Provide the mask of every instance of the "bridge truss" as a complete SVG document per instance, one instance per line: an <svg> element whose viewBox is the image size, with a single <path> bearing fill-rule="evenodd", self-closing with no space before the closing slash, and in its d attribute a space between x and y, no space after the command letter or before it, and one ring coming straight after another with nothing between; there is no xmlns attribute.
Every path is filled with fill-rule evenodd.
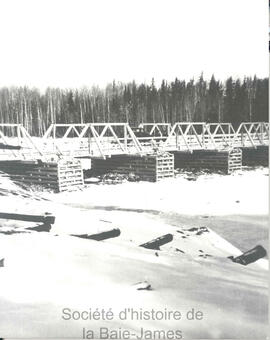
<svg viewBox="0 0 270 340"><path fill-rule="evenodd" d="M22 124L0 124L0 160L31 160L42 159L44 158L44 154L41 149L35 141L29 134Z"/></svg>
<svg viewBox="0 0 270 340"><path fill-rule="evenodd" d="M62 155L77 157L86 157L88 156L100 158L104 158L109 157L115 154L143 154L143 148L130 127L127 123L90 123L88 124L52 124L43 136L43 142L47 149Z"/></svg>
<svg viewBox="0 0 270 340"><path fill-rule="evenodd" d="M236 131L230 123L213 123L209 124L201 122L179 122L172 125L166 123L140 124L139 128L146 132L146 137L136 135L128 123L98 123L76 124L52 124L42 138L32 137L21 124L0 124L0 160L22 160L55 159L67 157L77 157L106 158L115 155L141 155L167 151L190 151L201 149L213 149L220 150L225 148L242 147L251 147L255 148L260 145L269 145L269 122L241 123Z"/></svg>

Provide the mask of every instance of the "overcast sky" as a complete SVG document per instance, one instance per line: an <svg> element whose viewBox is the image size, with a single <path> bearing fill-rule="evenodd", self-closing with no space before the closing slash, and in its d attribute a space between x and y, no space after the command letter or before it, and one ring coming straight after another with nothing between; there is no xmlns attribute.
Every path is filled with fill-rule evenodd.
<svg viewBox="0 0 270 340"><path fill-rule="evenodd" d="M214 73L218 79L224 79L229 76L242 77L256 74L260 77L268 76L268 0L0 0L0 86L19 85L35 86L43 89L47 86L76 87L98 85L102 87L113 80L128 82L134 79L139 82L150 82L153 76L158 84L162 78L172 80L176 77L183 79L197 78L202 71L207 79Z"/></svg>

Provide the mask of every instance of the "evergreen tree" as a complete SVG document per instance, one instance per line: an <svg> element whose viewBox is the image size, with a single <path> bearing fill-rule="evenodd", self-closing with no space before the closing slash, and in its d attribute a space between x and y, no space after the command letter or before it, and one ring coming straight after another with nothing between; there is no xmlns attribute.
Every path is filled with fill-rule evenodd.
<svg viewBox="0 0 270 340"><path fill-rule="evenodd" d="M233 123L234 121L234 111L233 113L234 105L234 83L232 77L228 78L230 79L227 79L225 87L224 106L224 122L226 122Z"/></svg>
<svg viewBox="0 0 270 340"><path fill-rule="evenodd" d="M0 87L0 123L21 123L26 127L30 134L40 136L44 133L51 123L112 122L128 122L132 125L136 125L142 122L165 122L172 123L184 121L191 121L232 122L235 126L244 121L268 121L268 78L262 79L255 78L236 79L228 78L224 84L213 77L209 82L205 81L202 74L197 81L191 80L187 83L183 80L176 79L168 84L164 78L158 88L153 80L150 85L144 84L138 84L134 81L128 84L112 82L103 90L96 86L91 88L73 89L47 88L42 94L38 89L25 87Z"/></svg>
<svg viewBox="0 0 270 340"><path fill-rule="evenodd" d="M207 120L209 122L219 122L219 110L220 112L219 105L219 93L220 89L219 88L219 84L215 79L214 75L213 74L210 81L209 88L207 98L207 104L206 108Z"/></svg>

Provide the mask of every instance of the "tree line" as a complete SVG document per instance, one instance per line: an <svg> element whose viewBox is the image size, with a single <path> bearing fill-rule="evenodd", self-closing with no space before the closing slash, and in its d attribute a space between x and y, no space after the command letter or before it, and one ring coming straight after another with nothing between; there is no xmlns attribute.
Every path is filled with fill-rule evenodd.
<svg viewBox="0 0 270 340"><path fill-rule="evenodd" d="M103 89L96 86L90 88L72 89L48 88L43 92L36 88L22 87L0 87L0 123L20 123L24 125L30 134L40 136L44 133L51 123L77 123L100 122L127 122L132 126L136 126L140 123L163 122L174 123L179 121L214 122L230 122L235 126L244 121L268 121L268 78L261 79L248 77L241 80L230 78L223 82L216 80L213 75L209 82L201 75L198 80L192 79L188 81L176 79L171 82L163 81L157 87L153 78L151 84L138 84L134 81L130 83L112 82Z"/></svg>

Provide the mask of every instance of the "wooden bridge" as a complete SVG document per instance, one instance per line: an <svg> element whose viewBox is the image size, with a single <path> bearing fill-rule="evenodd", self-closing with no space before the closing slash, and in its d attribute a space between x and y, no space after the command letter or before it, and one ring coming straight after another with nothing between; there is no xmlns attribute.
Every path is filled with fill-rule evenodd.
<svg viewBox="0 0 270 340"><path fill-rule="evenodd" d="M138 176L141 180L156 181L166 177L174 177L174 168L204 168L221 171L228 174L241 169L243 165L268 165L269 124L264 122L248 123L242 123L235 131L231 124L223 123L186 123L180 122L173 125L167 124L142 124L138 127L132 128L126 123L53 124L48 129L43 137L31 137L24 127L19 124L0 124L0 170L8 174L14 181L26 185L43 186L57 191L68 190L84 185L83 165L80 158L92 159L88 162L87 169L91 168L91 175L100 175L110 172L115 172L126 175Z"/></svg>
<svg viewBox="0 0 270 340"><path fill-rule="evenodd" d="M192 152L196 150L219 150L238 147L244 148L248 147L256 148L261 145L269 145L269 123L263 122L241 123L236 131L230 123L198 123L180 122L173 125L167 124L140 124L138 128L141 133L134 132L128 123L99 123L77 124L52 124L45 133L43 137L31 137L24 127L19 124L0 124L0 160L55 160L68 157L78 158L85 157L105 159L114 155L144 155L159 152L187 151Z"/></svg>
<svg viewBox="0 0 270 340"><path fill-rule="evenodd" d="M176 123L172 126L161 126L161 124L141 124L140 127L147 130L154 138L158 139L162 138L163 144L163 148L167 151L180 151L207 150L218 150L226 148L243 147L253 147L255 148L260 145L269 145L269 123L263 122L255 122L253 123L241 123L236 131L230 123L212 123L208 124L204 123ZM169 132L167 135L163 133L164 129Z"/></svg>

